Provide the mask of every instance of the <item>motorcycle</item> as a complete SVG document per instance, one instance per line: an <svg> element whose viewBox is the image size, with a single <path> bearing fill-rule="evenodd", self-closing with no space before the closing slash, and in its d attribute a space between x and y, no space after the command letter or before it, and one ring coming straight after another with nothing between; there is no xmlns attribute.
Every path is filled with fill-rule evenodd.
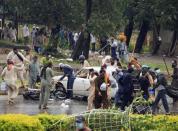
<svg viewBox="0 0 178 131"><path fill-rule="evenodd" d="M58 82L58 83L55 84L50 91L50 97L48 98L56 100L61 100L66 99L67 94L65 89L62 84ZM23 94L24 99L29 100L39 100L40 96L40 89L32 89L28 88L30 89L26 90Z"/></svg>

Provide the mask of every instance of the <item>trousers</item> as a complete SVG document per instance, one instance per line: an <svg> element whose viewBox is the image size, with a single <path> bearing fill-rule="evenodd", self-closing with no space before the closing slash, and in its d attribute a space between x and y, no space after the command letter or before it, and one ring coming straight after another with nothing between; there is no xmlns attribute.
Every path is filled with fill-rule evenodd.
<svg viewBox="0 0 178 131"><path fill-rule="evenodd" d="M157 107L160 100L162 100L162 103L167 114L169 112L169 108L166 96L166 90L164 89L159 91L158 92L158 93L156 97L155 101L153 105L153 113L155 113L156 107Z"/></svg>
<svg viewBox="0 0 178 131"><path fill-rule="evenodd" d="M72 98L73 96L73 86L75 78L76 77L68 77L67 86L67 98Z"/></svg>
<svg viewBox="0 0 178 131"><path fill-rule="evenodd" d="M42 81L41 84L41 88L40 99L39 106L42 106L42 104L44 108L45 107L47 106L48 98L49 100L50 90L50 85L47 83Z"/></svg>

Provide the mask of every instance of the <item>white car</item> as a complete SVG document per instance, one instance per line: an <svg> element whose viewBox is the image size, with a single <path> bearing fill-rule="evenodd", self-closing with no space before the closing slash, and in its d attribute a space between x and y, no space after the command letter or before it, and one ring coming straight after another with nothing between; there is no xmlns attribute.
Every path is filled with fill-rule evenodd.
<svg viewBox="0 0 178 131"><path fill-rule="evenodd" d="M73 95L76 96L84 96L88 97L89 93L90 82L88 78L89 74L89 70L92 69L93 69L98 72L100 71L100 67L85 67L83 68L75 74L76 78L74 81L73 90ZM67 88L67 82L68 78L66 77L61 81L57 81L63 76L56 76L52 78L54 79L53 80L56 87L57 86L61 87L60 90L64 93L66 92ZM111 94L110 94L113 99L118 89L118 85L116 81L112 81L111 84L111 89L110 87L111 91L110 90ZM63 95L64 98L66 96L63 94L61 94L61 99Z"/></svg>

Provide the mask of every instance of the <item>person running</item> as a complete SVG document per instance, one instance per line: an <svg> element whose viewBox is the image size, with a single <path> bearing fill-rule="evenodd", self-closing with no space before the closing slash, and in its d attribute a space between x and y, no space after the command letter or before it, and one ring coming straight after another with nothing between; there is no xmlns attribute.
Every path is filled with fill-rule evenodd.
<svg viewBox="0 0 178 131"><path fill-rule="evenodd" d="M75 78L73 68L69 65L61 63L59 65L60 70L64 72L63 76L59 79L61 81L62 80L67 76L68 77L67 86L67 98L69 98L69 99L73 97L73 86Z"/></svg>
<svg viewBox="0 0 178 131"><path fill-rule="evenodd" d="M6 82L8 89L8 103L10 104L14 103L14 98L16 98L18 94L18 90L19 92L17 85L16 87L17 77L17 72L23 70L23 65L20 66L22 67L18 67L14 66L13 60L12 62L9 58L7 61L7 67L3 68L5 69L3 70L1 75L3 80Z"/></svg>
<svg viewBox="0 0 178 131"><path fill-rule="evenodd" d="M90 71L89 81L90 79L90 88L88 89L89 91L88 101L88 105L87 110L91 110L93 107L93 103L95 95L95 81L98 75L97 71L96 73L92 68Z"/></svg>
<svg viewBox="0 0 178 131"><path fill-rule="evenodd" d="M24 64L25 62L29 63L31 62L27 59L26 58L23 54L18 51L17 48L13 48L13 49L7 56L7 60L9 60L13 61L14 65L18 67L22 67L23 66L24 68ZM21 86L24 87L25 87L24 82L24 78L23 74L24 76L23 72L24 74L24 69L17 72L19 73L17 74L21 82Z"/></svg>
<svg viewBox="0 0 178 131"><path fill-rule="evenodd" d="M46 66L42 68L40 78L41 76L41 89L40 96L39 109L41 109L43 105L43 109L47 109L48 107L47 108L47 104L49 97L50 93L50 89L52 85L53 70L52 69L52 62L49 62Z"/></svg>
<svg viewBox="0 0 178 131"><path fill-rule="evenodd" d="M165 87L167 86L167 81L164 74L158 74L157 77L157 82L155 91L156 89L157 91L158 92L155 100L153 106L153 114L155 114L156 109L160 100L162 100L162 103L166 112L166 114L170 114L169 109L168 102L166 96L166 91Z"/></svg>
<svg viewBox="0 0 178 131"><path fill-rule="evenodd" d="M33 88L31 89L35 88L35 85L37 81L39 81L40 72L40 68L38 62L38 57L36 56L34 56L32 61L29 66L29 88Z"/></svg>

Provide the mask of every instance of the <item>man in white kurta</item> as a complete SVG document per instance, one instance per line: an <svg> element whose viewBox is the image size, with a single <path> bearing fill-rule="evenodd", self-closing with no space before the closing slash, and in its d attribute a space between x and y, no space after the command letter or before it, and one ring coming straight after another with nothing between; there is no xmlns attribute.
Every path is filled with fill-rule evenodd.
<svg viewBox="0 0 178 131"><path fill-rule="evenodd" d="M14 66L12 61L8 60L7 63L7 67L5 67L1 75L3 80L6 82L8 89L8 102L9 104L13 103L13 99L18 95L18 87L16 86L17 78L17 72L23 69L23 65L20 67L18 67Z"/></svg>
<svg viewBox="0 0 178 131"><path fill-rule="evenodd" d="M10 52L7 56L7 60L11 60L14 64L14 65L18 67L23 67L21 66L25 67L24 66L24 62L26 62L30 63L31 62L27 59L25 57L22 53L18 52L19 51L15 48L14 47L13 51ZM23 83L24 78L23 74L24 72L24 68L23 69L23 70L18 71L17 74L21 82L22 86L23 88L24 86L24 81Z"/></svg>

